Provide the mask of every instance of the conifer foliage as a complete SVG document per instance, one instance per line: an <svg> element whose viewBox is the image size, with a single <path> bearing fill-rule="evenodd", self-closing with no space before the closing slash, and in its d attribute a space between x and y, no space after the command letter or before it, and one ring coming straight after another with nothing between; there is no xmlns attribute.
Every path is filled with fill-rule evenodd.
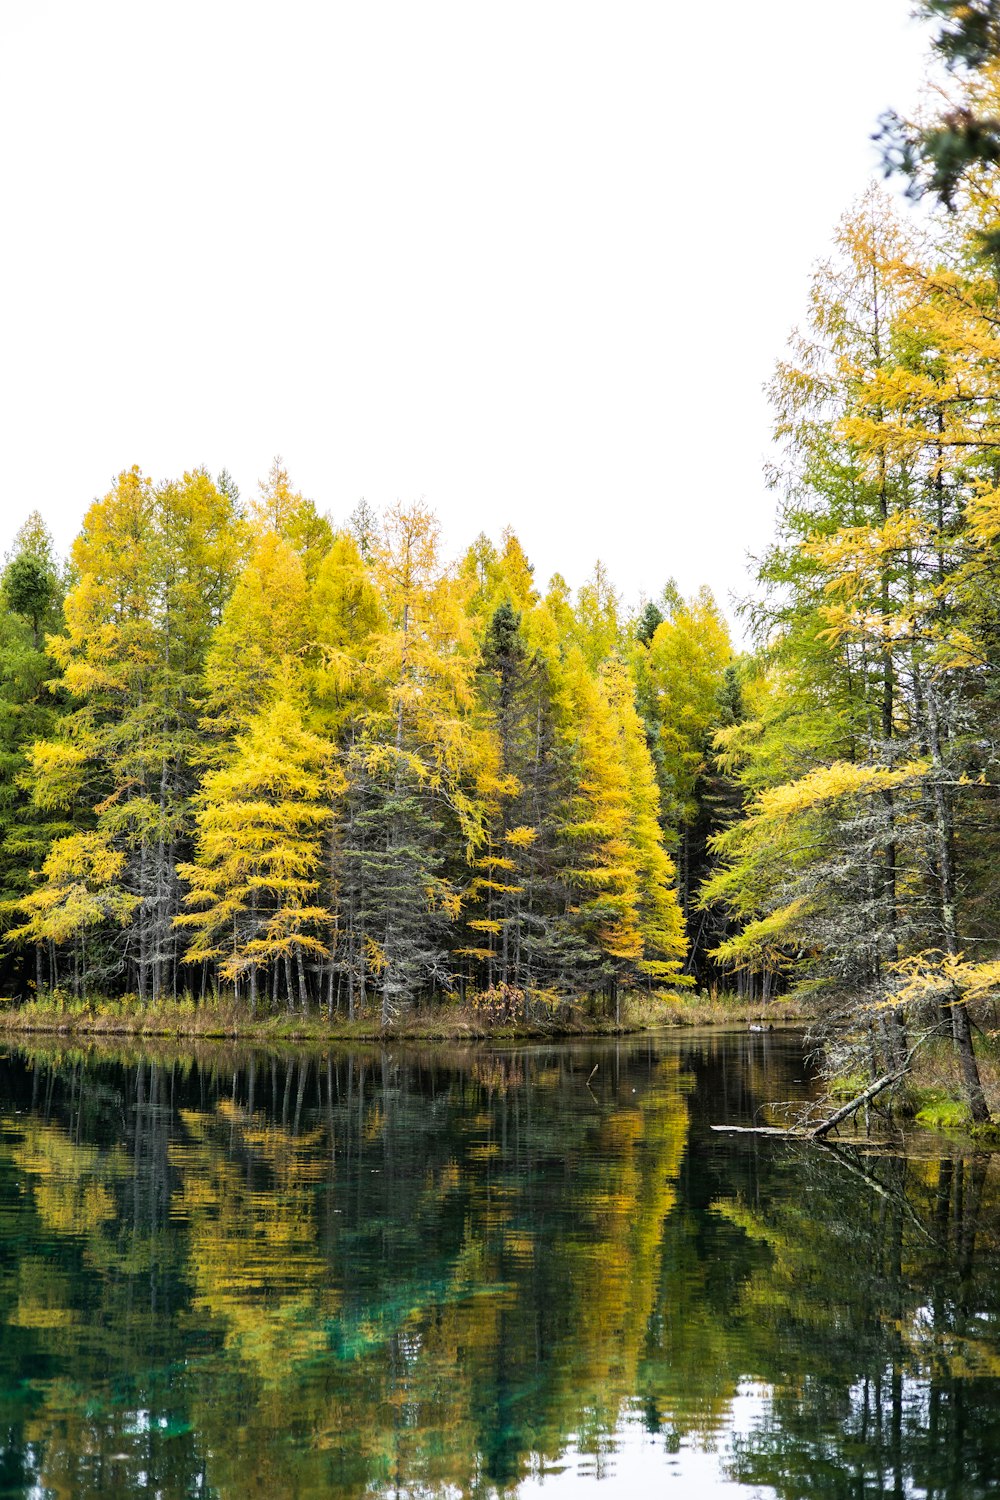
<svg viewBox="0 0 1000 1500"><path fill-rule="evenodd" d="M747 815L714 837L719 865L702 890L705 907L722 906L733 924L714 956L732 970L805 985L816 996L842 1056L889 1072L901 1067L915 1039L939 1031L950 1036L970 1115L983 1123L989 1112L974 1050L969 1004L996 992L998 747L996 503L1000 408L995 334L996 274L977 252L990 199L973 194L964 211L965 238L914 243L880 193L872 189L839 228L835 255L816 272L810 321L777 373L772 392L786 460L775 479L784 489L779 539L760 569L766 594L758 614L762 649L743 685L744 713L717 736L717 751L742 788Z"/></svg>
<svg viewBox="0 0 1000 1500"><path fill-rule="evenodd" d="M445 562L436 518L421 505L399 506L380 519L365 505L339 530L296 490L279 459L247 507L229 476L194 471L162 485L128 469L87 513L65 583L40 520L27 523L3 572L0 647L4 773L4 974L11 993L134 994L142 1004L185 992L199 1001L228 990L255 1012L320 1010L387 1023L410 1006L463 998L506 1018L567 996L618 1013L628 990L685 981L686 937L678 898L651 738L638 704L632 628L601 564L574 600L559 577L543 599L517 537L480 538L456 567Z"/></svg>

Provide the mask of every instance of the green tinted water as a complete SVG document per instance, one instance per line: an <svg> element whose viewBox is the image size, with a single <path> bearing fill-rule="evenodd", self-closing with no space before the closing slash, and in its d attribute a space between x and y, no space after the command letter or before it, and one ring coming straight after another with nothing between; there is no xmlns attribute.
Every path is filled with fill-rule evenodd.
<svg viewBox="0 0 1000 1500"><path fill-rule="evenodd" d="M800 1098L810 1087L794 1036L715 1035L470 1052L80 1057L39 1052L0 1063L0 1497L469 1495L771 1497L932 1496L968 1500L1000 1494L1000 1160L933 1147L873 1155L711 1133L710 1122L753 1120L766 1101Z"/></svg>

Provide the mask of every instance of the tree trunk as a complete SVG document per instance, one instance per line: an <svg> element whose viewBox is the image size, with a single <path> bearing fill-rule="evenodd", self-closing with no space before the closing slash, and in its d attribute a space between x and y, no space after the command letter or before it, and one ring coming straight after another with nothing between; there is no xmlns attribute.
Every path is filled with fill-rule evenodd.
<svg viewBox="0 0 1000 1500"><path fill-rule="evenodd" d="M296 963L300 1004L303 1014L308 1014L309 991L305 972L301 947L296 947Z"/></svg>
<svg viewBox="0 0 1000 1500"><path fill-rule="evenodd" d="M973 1045L971 1027L966 1005L959 997L949 1005L954 1047L959 1061L964 1091L974 1122L980 1124L989 1122L990 1116L983 1089Z"/></svg>
<svg viewBox="0 0 1000 1500"><path fill-rule="evenodd" d="M943 783L943 764L936 695L933 685L929 683L927 693L929 744L932 759L934 822L939 880L940 915L943 943L947 953L956 958L959 954L950 814ZM990 1118L973 1045L970 1022L964 1001L957 995L948 1003L954 1048L959 1062L966 1101L975 1123L986 1123Z"/></svg>
<svg viewBox="0 0 1000 1500"><path fill-rule="evenodd" d="M811 1133L814 1138L822 1138L837 1125L854 1113L863 1105L894 1084L900 1081L905 1074L905 1070L885 1074L878 1078L859 1095L812 1129Z"/></svg>

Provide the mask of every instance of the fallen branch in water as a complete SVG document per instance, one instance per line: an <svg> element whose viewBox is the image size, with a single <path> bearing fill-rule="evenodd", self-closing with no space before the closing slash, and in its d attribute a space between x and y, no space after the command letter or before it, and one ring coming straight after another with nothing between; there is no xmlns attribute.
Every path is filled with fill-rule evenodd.
<svg viewBox="0 0 1000 1500"><path fill-rule="evenodd" d="M908 1070L909 1058L902 1069L890 1074L883 1075L866 1088L863 1092L819 1124L809 1129L807 1133L816 1139L822 1139L836 1126L849 1117L883 1091L901 1081Z"/></svg>
<svg viewBox="0 0 1000 1500"><path fill-rule="evenodd" d="M831 1115L814 1125L799 1125L786 1128L767 1126L756 1127L712 1126L713 1130L726 1133L745 1133L775 1135L789 1138L823 1140L829 1132L881 1093L899 1083L908 1073L914 1055L933 1032L933 1030L921 1036L910 1049L905 1059L896 1071L882 1075L858 1095Z"/></svg>
<svg viewBox="0 0 1000 1500"><path fill-rule="evenodd" d="M903 1192L888 1187L873 1173L868 1171L859 1163L851 1160L842 1147L824 1140L822 1143L826 1151L853 1175L858 1177L870 1188L880 1196L899 1207L921 1235L932 1244L938 1243L931 1231L923 1223Z"/></svg>

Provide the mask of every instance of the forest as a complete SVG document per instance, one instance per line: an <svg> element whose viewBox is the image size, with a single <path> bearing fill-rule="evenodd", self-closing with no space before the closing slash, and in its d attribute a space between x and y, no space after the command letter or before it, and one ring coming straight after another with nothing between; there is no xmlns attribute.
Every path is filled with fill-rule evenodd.
<svg viewBox="0 0 1000 1500"><path fill-rule="evenodd" d="M708 593L686 602L673 591L630 618L601 567L574 598L558 576L542 595L516 536L476 539L456 565L445 562L436 519L419 504L377 518L364 504L339 528L295 491L279 461L246 506L228 478L197 470L160 485L131 468L89 510L67 566L60 565L40 516L25 522L3 575L3 900L6 986L12 994L135 995L141 1004L232 989L249 1008L378 1015L383 1025L411 1004L475 996L488 1015L502 1020L570 992L619 1013L623 991L693 982L696 961L685 936L685 912L693 913L707 797L698 794L712 733L732 717L739 690L726 624Z"/></svg>
<svg viewBox="0 0 1000 1500"><path fill-rule="evenodd" d="M559 574L543 585L514 533L478 537L455 555L422 503L377 514L363 502L339 523L298 492L280 459L248 501L228 476L197 469L160 483L129 467L90 508L68 559L57 557L43 517L28 515L5 562L0 591L0 978L9 1005L48 997L133 997L140 1007L179 995L198 1005L226 992L254 1015L287 1011L389 1022L416 1005L473 1004L490 1023L508 1022L572 997L617 1019L632 996L697 987L768 997L791 990L815 1006L847 1068L902 1070L923 1037L948 1034L974 1121L990 1116L973 1038L992 1023L1000 978L998 762L1000 743L1000 283L990 131L973 127L1000 115L1000 71L988 44L962 76L964 114L920 138L886 118L886 153L916 184L923 169L945 210L908 216L874 185L844 217L811 285L807 315L773 377L777 534L748 581L749 650L735 653L724 615L707 589L685 599L668 580L660 598L628 607L601 564L575 593Z"/></svg>

